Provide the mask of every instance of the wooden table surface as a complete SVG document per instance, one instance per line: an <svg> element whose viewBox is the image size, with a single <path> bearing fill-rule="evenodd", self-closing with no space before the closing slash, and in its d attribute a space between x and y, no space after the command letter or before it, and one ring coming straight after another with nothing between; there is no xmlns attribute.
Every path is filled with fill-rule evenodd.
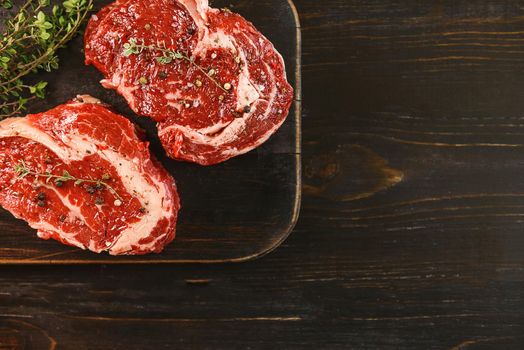
<svg viewBox="0 0 524 350"><path fill-rule="evenodd" d="M229 349L242 348L296 349L524 349L524 51L524 1L485 1L296 0L303 27L303 113L304 193L301 217L293 234L276 252L250 263L217 265L1 267L0 275L0 349L14 349Z"/></svg>

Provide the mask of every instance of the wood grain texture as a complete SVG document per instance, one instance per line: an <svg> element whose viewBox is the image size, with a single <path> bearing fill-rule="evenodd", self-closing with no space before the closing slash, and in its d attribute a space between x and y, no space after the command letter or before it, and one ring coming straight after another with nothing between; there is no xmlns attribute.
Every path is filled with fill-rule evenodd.
<svg viewBox="0 0 524 350"><path fill-rule="evenodd" d="M302 23L304 68L303 72L304 200L300 220L292 235L278 250L263 258L246 264L158 266L1 267L0 274L0 318L7 320L20 320L41 328L64 349L179 349L420 349L524 349L524 182L523 113L524 69L524 1L474 1L296 0Z"/></svg>
<svg viewBox="0 0 524 350"><path fill-rule="evenodd" d="M99 83L103 76L94 68L84 66L83 43L82 37L78 37L61 53L61 70L47 74L41 74L33 79L45 78L50 81L47 99L31 105L31 111L44 111L72 99L78 94L89 94L109 103L119 112L131 118L147 132L152 152L173 175L177 182L182 205L178 223L176 240L161 253L138 257L112 257L106 254L99 255L62 245L54 241L41 241L28 225L0 209L0 264L81 264L104 263L114 264L137 263L179 263L183 262L208 263L245 261L263 255L276 248L290 233L298 218L301 192L300 122L301 114L300 35L298 18L293 4L283 0L267 0L255 2L243 0L229 1L215 1L215 6L221 8L227 6L241 13L255 24L273 42L285 59L290 83L295 87L296 97L288 118L280 130L266 143L255 151L214 167L203 167L193 164L178 162L167 158L158 138L154 121L139 117L130 110L124 99L112 91L104 89ZM96 11L111 0L96 0L95 5Z"/></svg>

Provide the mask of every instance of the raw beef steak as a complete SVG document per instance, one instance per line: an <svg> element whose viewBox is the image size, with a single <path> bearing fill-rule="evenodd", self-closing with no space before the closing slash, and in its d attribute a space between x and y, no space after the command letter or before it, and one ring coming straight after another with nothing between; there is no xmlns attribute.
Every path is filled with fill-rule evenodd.
<svg viewBox="0 0 524 350"><path fill-rule="evenodd" d="M52 238L66 244L97 252L107 251L113 255L128 254L132 255L159 252L174 239L177 214L180 206L175 184L172 178L149 153L148 144L138 137L134 126L125 118L110 111L96 100L88 96L80 96L77 100L57 107L45 113L29 115L25 118L11 118L0 122L0 205L38 231L38 236L44 239Z"/></svg>
<svg viewBox="0 0 524 350"><path fill-rule="evenodd" d="M229 11L210 8L207 0L117 0L92 17L88 25L85 37L86 64L92 64L104 74L103 86L118 91L137 114L150 117L157 121L160 139L170 157L206 165L215 164L252 150L267 140L282 124L288 114L293 97L293 89L287 82L283 59L270 42L249 22L239 15Z"/></svg>

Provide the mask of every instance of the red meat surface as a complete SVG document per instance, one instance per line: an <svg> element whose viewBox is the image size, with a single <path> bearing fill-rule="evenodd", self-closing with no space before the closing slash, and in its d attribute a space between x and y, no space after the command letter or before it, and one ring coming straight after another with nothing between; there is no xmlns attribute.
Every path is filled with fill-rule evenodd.
<svg viewBox="0 0 524 350"><path fill-rule="evenodd" d="M57 107L47 112L28 116L24 118L11 118L0 122L0 205L38 231L38 236L44 239L54 239L66 244L97 252L106 251L113 255L127 254L131 255L159 252L174 239L177 215L180 206L174 180L149 153L148 144L138 137L134 126L125 118L112 112L98 101L88 96L82 96L77 100ZM76 179L89 180L82 182L57 178L66 174Z"/></svg>
<svg viewBox="0 0 524 350"><path fill-rule="evenodd" d="M106 79L101 80L104 87L114 89L126 99L129 105L137 114L153 118L158 123L159 137L168 155L173 158L208 165L219 163L258 147L277 131L287 117L293 97L293 90L287 81L283 59L271 43L249 22L239 15L229 11L209 8L207 0L118 0L104 8L90 19L85 36L86 64L91 64L101 71ZM175 52L181 55L167 63L162 61L161 57ZM133 43L141 48L131 54L125 50Z"/></svg>

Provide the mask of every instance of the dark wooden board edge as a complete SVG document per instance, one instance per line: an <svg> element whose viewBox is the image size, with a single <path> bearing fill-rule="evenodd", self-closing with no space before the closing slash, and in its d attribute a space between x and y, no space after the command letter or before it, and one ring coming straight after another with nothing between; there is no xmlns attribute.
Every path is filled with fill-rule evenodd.
<svg viewBox="0 0 524 350"><path fill-rule="evenodd" d="M300 20L297 8L292 0L286 0L292 12L294 18L296 31L295 94L294 104L295 110L295 142L296 182L295 195L292 214L288 225L280 235L280 239L270 246L259 252L243 257L231 259L215 260L188 260L174 259L144 260L139 258L132 260L101 259L93 260L55 260L51 259L29 260L12 259L0 260L0 265L98 265L102 264L119 265L154 265L177 264L217 264L246 262L260 258L270 253L279 247L289 236L297 224L300 213L302 194L302 131L301 127L302 105L302 37ZM52 258L53 254L48 257Z"/></svg>

